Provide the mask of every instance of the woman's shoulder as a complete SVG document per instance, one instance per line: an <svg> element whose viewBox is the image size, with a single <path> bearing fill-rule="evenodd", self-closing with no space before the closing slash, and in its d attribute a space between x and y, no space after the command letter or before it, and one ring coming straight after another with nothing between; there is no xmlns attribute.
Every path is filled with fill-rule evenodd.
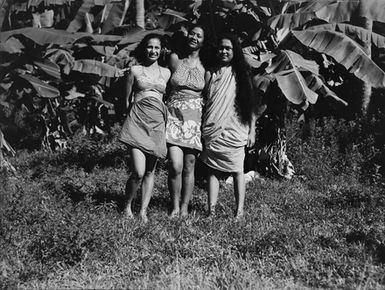
<svg viewBox="0 0 385 290"><path fill-rule="evenodd" d="M161 72L165 79L169 79L171 75L171 73L170 69L169 69L165 67L160 67Z"/></svg>
<svg viewBox="0 0 385 290"><path fill-rule="evenodd" d="M138 74L142 69L142 65L135 65L131 66L130 70L133 75L138 75Z"/></svg>
<svg viewBox="0 0 385 290"><path fill-rule="evenodd" d="M171 52L169 63L170 61L169 65L170 63L170 68L173 70L177 69L176 68L179 64L181 60L181 59L177 53L173 52L172 54Z"/></svg>

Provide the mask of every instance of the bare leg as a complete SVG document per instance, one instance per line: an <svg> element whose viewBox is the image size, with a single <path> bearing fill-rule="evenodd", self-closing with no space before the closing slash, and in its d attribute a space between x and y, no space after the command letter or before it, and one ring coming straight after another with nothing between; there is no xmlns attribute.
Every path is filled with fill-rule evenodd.
<svg viewBox="0 0 385 290"><path fill-rule="evenodd" d="M172 200L173 204L173 208L170 216L175 217L179 215L180 206L180 202L182 183L183 158L183 153L182 149L177 146L170 146L168 150L169 156L169 163L168 184L169 190Z"/></svg>
<svg viewBox="0 0 385 290"><path fill-rule="evenodd" d="M125 213L128 218L133 218L132 207L132 202L136 196L138 190L145 172L145 156L140 150L136 148L131 148L131 165L130 163L131 170L131 174L126 184L125 193L127 198L127 202L126 206Z"/></svg>
<svg viewBox="0 0 385 290"><path fill-rule="evenodd" d="M181 216L184 217L188 216L188 206L190 201L192 197L194 187L195 179L195 175L194 173L196 157L196 152L192 151L188 152L187 150L185 153L183 162L184 162L183 166L182 187L182 197L181 212Z"/></svg>
<svg viewBox="0 0 385 290"><path fill-rule="evenodd" d="M210 168L209 170L208 187L208 205L209 215L215 215L215 208L217 203L219 190L219 181L217 176L215 170Z"/></svg>
<svg viewBox="0 0 385 290"><path fill-rule="evenodd" d="M234 186L234 192L237 206L235 218L238 219L242 218L244 214L244 210L245 192L245 182L244 173L242 172L235 172L234 174L233 172Z"/></svg>
<svg viewBox="0 0 385 290"><path fill-rule="evenodd" d="M143 222L147 222L148 221L147 214L147 209L151 198L154 185L154 176L157 159L156 157L150 155L146 155L146 167L142 185L142 199L140 212L139 214Z"/></svg>

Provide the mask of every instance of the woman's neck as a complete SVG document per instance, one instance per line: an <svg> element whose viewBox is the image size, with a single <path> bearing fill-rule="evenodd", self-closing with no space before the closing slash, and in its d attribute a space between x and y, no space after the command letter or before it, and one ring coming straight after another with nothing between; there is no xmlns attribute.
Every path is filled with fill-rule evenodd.
<svg viewBox="0 0 385 290"><path fill-rule="evenodd" d="M158 66L158 62L156 61L148 61L144 63L143 66L150 68L156 67Z"/></svg>
<svg viewBox="0 0 385 290"><path fill-rule="evenodd" d="M200 50L198 49L199 50L194 50L190 51L189 56L188 54L188 58L193 59L199 58L199 54Z"/></svg>

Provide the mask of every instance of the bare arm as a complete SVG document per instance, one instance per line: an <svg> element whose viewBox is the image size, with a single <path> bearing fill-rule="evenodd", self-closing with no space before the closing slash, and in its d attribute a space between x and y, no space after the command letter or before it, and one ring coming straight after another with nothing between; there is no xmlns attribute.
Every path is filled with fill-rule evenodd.
<svg viewBox="0 0 385 290"><path fill-rule="evenodd" d="M203 97L206 101L207 98L208 88L211 77L211 73L210 71L206 71L205 74L205 86L203 90Z"/></svg>
<svg viewBox="0 0 385 290"><path fill-rule="evenodd" d="M255 142L256 132L255 133L256 128L256 124L257 116L253 110L252 114L251 115L249 126L249 131L247 143L247 147L250 148L254 146Z"/></svg>
<svg viewBox="0 0 385 290"><path fill-rule="evenodd" d="M126 108L128 108L131 101L133 87L134 79L134 73L132 67L127 77L126 86Z"/></svg>
<svg viewBox="0 0 385 290"><path fill-rule="evenodd" d="M176 69L178 65L180 60L177 54L176 53L172 53L170 56L170 61L169 66L172 72L174 72Z"/></svg>

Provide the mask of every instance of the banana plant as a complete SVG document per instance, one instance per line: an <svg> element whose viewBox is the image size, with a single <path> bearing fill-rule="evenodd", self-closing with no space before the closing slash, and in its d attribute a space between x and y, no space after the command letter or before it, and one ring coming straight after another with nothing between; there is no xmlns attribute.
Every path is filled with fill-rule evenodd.
<svg viewBox="0 0 385 290"><path fill-rule="evenodd" d="M277 123L274 130L277 135L265 144L266 149L276 147L278 153L279 146L270 146L271 140L282 140L282 133L278 134L284 126L283 104L284 100L299 112L302 120L305 112L322 100L334 107L347 107L351 99L337 94L345 84L345 77L349 74L361 80L366 86L380 88L385 86L384 78L385 74L380 64L375 63L363 45L369 42L375 48L384 48L384 36L376 33L369 29L355 25L357 16L377 22L385 22L385 4L380 0L356 1L334 0L246 0L242 1L230 0L213 0L204 2L194 1L200 17L216 29L215 33L220 33L221 27L232 30L239 35L243 42L245 56L253 71L253 83L263 94L266 111L282 117L268 116ZM270 161L277 168L281 166L274 159L277 154L270 154ZM276 170L278 174L283 173Z"/></svg>
<svg viewBox="0 0 385 290"><path fill-rule="evenodd" d="M73 34L63 31L29 28L13 31L9 31L1 35L0 49L5 61L0 64L0 109L7 112L6 117L14 122L22 116L22 122L18 124L25 128L32 124L36 124L37 133L36 139L41 140L41 145L46 148L53 149L65 146L67 140L74 132L75 128L82 128L89 133L95 132L103 133L102 129L104 125L103 112L112 110L113 105L104 99L103 94L109 84L108 80L116 79L122 76L122 70L117 65L125 65L125 61L111 65L107 62L114 60L115 50L119 52L115 44L122 41L122 37L84 34L85 33ZM35 130L23 130L27 134Z"/></svg>

